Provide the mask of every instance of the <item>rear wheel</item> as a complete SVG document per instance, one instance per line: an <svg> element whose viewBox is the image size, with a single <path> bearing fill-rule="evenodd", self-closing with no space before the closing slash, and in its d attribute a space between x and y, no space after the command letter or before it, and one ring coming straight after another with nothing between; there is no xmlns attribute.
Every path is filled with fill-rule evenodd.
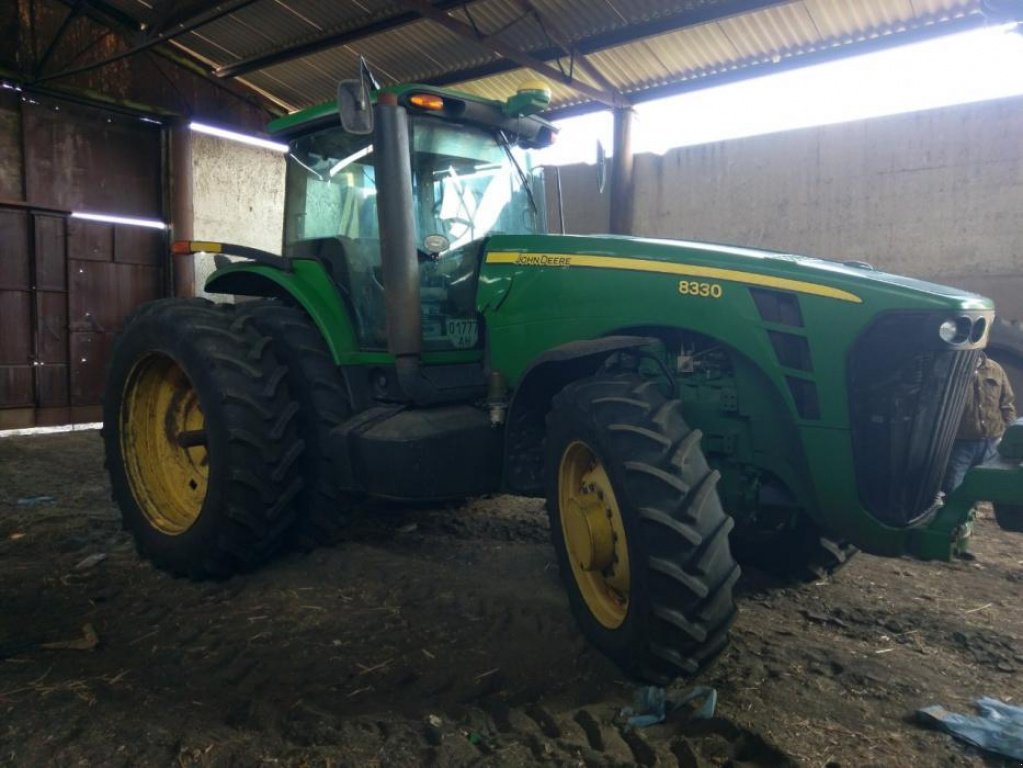
<svg viewBox="0 0 1023 768"><path fill-rule="evenodd" d="M730 554L728 537L733 521L722 510L716 489L719 474L708 467L699 445L701 434L686 427L678 400L667 400L653 383L631 374L590 377L571 384L555 397L547 422L546 463L547 501L553 540L573 612L588 639L624 669L644 679L662 684L680 675L693 675L723 649L735 612L732 590L740 571Z"/></svg>
<svg viewBox="0 0 1023 768"><path fill-rule="evenodd" d="M319 545L335 543L348 521L351 501L339 491L330 446L330 431L351 416L349 393L320 333L304 312L274 300L260 300L239 304L236 311L243 322L252 324L261 334L271 338L273 351L286 367L289 387L299 406L299 428L306 447L302 468L304 486L299 503L300 512L288 540L300 549L309 550Z"/></svg>
<svg viewBox="0 0 1023 768"><path fill-rule="evenodd" d="M285 380L286 370L269 349L269 339L233 322L229 311L201 301L168 299L144 306L129 319L114 347L104 400L104 444L113 495L142 555L164 570L196 578L224 577L262 562L275 550L295 516L295 501L303 485L297 471L303 447L297 433L297 405L291 400Z"/></svg>

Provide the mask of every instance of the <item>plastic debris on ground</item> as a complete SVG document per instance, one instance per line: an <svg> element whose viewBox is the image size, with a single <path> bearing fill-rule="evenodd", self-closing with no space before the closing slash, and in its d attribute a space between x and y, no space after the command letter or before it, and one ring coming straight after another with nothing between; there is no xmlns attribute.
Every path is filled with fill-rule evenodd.
<svg viewBox="0 0 1023 768"><path fill-rule="evenodd" d="M1016 760L1023 760L1023 707L1013 706L992 698L984 697L975 701L978 715L966 715L949 712L939 705L918 709L916 715L922 722L936 726L950 733L955 737L987 751Z"/></svg>
<svg viewBox="0 0 1023 768"><path fill-rule="evenodd" d="M16 501L16 506L36 506L55 503L58 500L53 496L41 495L39 496L34 496L18 498Z"/></svg>
<svg viewBox="0 0 1023 768"><path fill-rule="evenodd" d="M73 569L75 571L81 571L89 569L95 566L101 562L107 559L108 555L105 553L95 553L84 558L75 565Z"/></svg>
<svg viewBox="0 0 1023 768"><path fill-rule="evenodd" d="M690 702L702 700L702 704L691 714L691 719L709 719L713 717L716 708L717 694L715 689L705 686L697 686L686 691L677 699L669 699L667 691L663 688L652 686L638 688L635 695L634 706L621 709L621 716L627 719L627 726L641 728L664 722L669 714Z"/></svg>

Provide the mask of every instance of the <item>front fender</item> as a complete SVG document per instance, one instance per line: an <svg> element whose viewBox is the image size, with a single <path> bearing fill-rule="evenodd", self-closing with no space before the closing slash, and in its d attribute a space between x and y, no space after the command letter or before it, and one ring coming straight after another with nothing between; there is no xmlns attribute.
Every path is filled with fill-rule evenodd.
<svg viewBox="0 0 1023 768"><path fill-rule="evenodd" d="M541 452L545 427L545 418L553 396L572 381L595 373L612 354L628 350L636 350L660 344L656 338L618 335L567 343L548 350L537 357L523 373L510 403L505 436L505 460L504 483L506 490L520 495L539 496L543 494L543 458Z"/></svg>
<svg viewBox="0 0 1023 768"><path fill-rule="evenodd" d="M306 312L318 328L326 343L336 364L341 365L352 362L358 347L355 333L349 312L337 288L320 263L309 260L292 260L293 271L285 272L273 267L250 262L238 263L218 269L206 281L205 290L211 293L280 298L294 302Z"/></svg>

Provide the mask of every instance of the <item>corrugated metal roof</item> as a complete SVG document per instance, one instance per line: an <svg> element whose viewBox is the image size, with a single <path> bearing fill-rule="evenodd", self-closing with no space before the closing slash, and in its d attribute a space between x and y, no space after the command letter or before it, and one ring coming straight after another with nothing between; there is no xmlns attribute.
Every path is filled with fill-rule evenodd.
<svg viewBox="0 0 1023 768"><path fill-rule="evenodd" d="M852 55L870 41L887 37L892 43L919 30L937 31L967 17L979 17L980 3L976 0L914 0L913 6L906 0L860 0L854 4L834 0L801 0L629 42L587 56L611 82L624 92L642 98L645 91L685 84L711 84L717 76L761 75L782 64L790 65L824 51ZM521 70L462 84L464 90L496 98L506 97L527 74ZM569 90L554 97L555 108L586 102L585 98ZM916 13L913 8L927 9Z"/></svg>
<svg viewBox="0 0 1023 768"><path fill-rule="evenodd" d="M795 0L773 3L766 0L480 0L460 4L448 3L450 17L474 27L480 35L495 35L518 50L537 55L584 80L591 80L567 54L556 60L560 41L587 53L587 58L620 92L642 98L671 88L712 82L723 77L750 76L826 55L851 54L881 39L892 43L981 23L981 0ZM431 81L450 83L470 92L505 99L528 74L512 67L483 43L462 37L432 21L419 19L290 59L265 61L238 78L292 110L333 99L337 81L354 73L360 55L365 57L382 82ZM409 10L400 2L372 2L368 0L258 0L180 37L175 43L215 69L309 44L376 24ZM154 11L145 0L108 0L111 6L147 24L159 23ZM565 84L554 82L552 108L566 108L590 100Z"/></svg>

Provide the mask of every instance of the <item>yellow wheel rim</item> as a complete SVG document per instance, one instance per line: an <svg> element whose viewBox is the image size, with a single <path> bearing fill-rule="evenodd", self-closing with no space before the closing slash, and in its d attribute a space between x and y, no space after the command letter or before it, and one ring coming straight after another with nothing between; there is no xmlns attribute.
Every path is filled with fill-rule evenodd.
<svg viewBox="0 0 1023 768"><path fill-rule="evenodd" d="M120 440L128 481L137 504L151 525L166 535L178 535L188 530L200 516L207 489L209 471L207 449L205 443L205 421L196 392L182 369L168 356L158 353L150 353L137 362L127 379L121 411Z"/></svg>
<svg viewBox="0 0 1023 768"><path fill-rule="evenodd" d="M630 575L626 534L620 510L608 475L600 460L590 447L580 440L569 444L562 455L558 473L559 516L568 558L575 581L593 617L604 627L614 630L625 621L629 605Z"/></svg>

